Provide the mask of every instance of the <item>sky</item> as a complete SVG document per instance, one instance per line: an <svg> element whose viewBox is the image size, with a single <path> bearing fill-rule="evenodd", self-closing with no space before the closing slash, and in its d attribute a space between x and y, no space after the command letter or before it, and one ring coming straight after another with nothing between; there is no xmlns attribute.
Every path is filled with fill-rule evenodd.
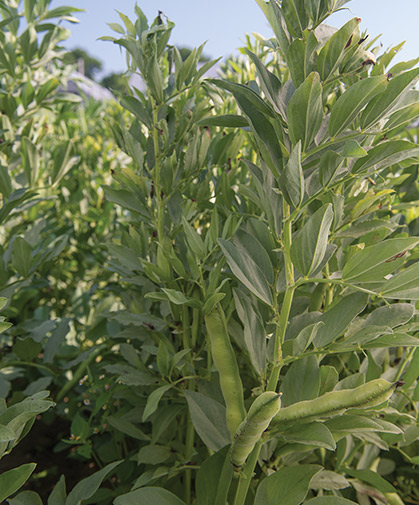
<svg viewBox="0 0 419 505"><path fill-rule="evenodd" d="M223 57L235 52L237 47L244 45L244 34L256 32L268 38L272 36L271 30L255 0L136 0L150 21L156 17L158 10L162 11L175 24L170 43L183 46L196 47L206 41L204 52L212 58ZM419 0L352 0L346 4L347 9L328 18L327 23L338 28L354 16L362 18L361 31L367 30L371 38L381 34L379 41L387 48L406 40L404 48L394 61L403 61L419 57ZM103 74L125 71L125 59L119 48L111 42L96 40L103 35L116 35L106 24L120 21L117 9L134 20L134 10L135 0L52 0L52 6L67 5L85 9L86 12L76 14L81 23L68 25L72 32L71 38L64 44L66 48L82 47L94 56L103 61Z"/></svg>

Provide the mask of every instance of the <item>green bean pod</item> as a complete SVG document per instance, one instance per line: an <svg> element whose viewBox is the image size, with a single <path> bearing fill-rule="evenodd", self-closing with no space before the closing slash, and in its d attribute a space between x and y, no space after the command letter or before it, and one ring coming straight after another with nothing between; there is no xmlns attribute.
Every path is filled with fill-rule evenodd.
<svg viewBox="0 0 419 505"><path fill-rule="evenodd" d="M208 335L210 340L211 352L215 366L219 372L221 389L226 406L226 418L228 427L232 437L245 417L246 413L243 397L243 388L235 355L230 340L224 313L221 308L217 305L210 313L205 316L205 321Z"/></svg>
<svg viewBox="0 0 419 505"><path fill-rule="evenodd" d="M272 391L268 391L263 393L253 402L245 419L238 428L233 440L231 447L231 460L236 469L240 469L255 446L260 439L263 433L268 427L272 419L278 412L281 406L281 395Z"/></svg>
<svg viewBox="0 0 419 505"><path fill-rule="evenodd" d="M282 423L332 414L351 408L366 408L375 406L384 402L390 398L396 388L402 384L401 382L391 383L384 379L375 379L354 389L342 390L329 392L315 399L299 402L284 408L279 411L272 421L272 426L276 427Z"/></svg>

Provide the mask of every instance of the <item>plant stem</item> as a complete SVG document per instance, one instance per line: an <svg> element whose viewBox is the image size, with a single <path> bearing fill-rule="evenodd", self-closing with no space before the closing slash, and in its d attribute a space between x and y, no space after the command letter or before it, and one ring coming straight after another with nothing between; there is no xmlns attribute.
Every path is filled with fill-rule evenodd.
<svg viewBox="0 0 419 505"><path fill-rule="evenodd" d="M280 313L278 316L277 299L275 295L275 316L277 325L275 334L274 351L273 365L267 386L267 390L275 391L277 387L280 372L283 365L282 349L291 308L295 289L294 278L294 268L291 260L290 253L292 238L292 221L290 217L290 207L283 199L283 210L284 222L282 236L283 234L283 245L284 263L286 282L287 287L285 293Z"/></svg>
<svg viewBox="0 0 419 505"><path fill-rule="evenodd" d="M160 175L161 167L160 163L159 146L158 116L158 109L154 99L150 99L152 100L153 115L153 144L155 161L154 168L154 179L155 193L157 204L157 226L158 240L161 241L163 237L164 233L163 219L164 215L164 203L162 197L162 191L160 185Z"/></svg>
<svg viewBox="0 0 419 505"><path fill-rule="evenodd" d="M186 461L190 462L193 454L194 448L194 427L191 420L190 414L188 412L187 417L187 421L185 441L185 451ZM185 468L184 491L184 500L187 505L189 505L191 501L192 469L190 468ZM188 390L195 390L194 381L189 381L188 386Z"/></svg>
<svg viewBox="0 0 419 505"><path fill-rule="evenodd" d="M259 440L255 446L246 463L241 473L239 483L236 492L234 503L234 505L244 505L249 487L259 455L262 443L263 440Z"/></svg>
<svg viewBox="0 0 419 505"><path fill-rule="evenodd" d="M18 366L26 366L38 368L47 371L55 376L60 375L47 366L35 362L31 362L16 360L14 360L12 361L5 362L0 364L0 369L9 367Z"/></svg>

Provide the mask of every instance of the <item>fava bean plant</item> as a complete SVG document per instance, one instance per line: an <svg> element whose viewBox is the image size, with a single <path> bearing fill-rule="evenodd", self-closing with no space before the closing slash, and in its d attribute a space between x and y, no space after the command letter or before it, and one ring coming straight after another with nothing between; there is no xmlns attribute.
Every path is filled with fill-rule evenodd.
<svg viewBox="0 0 419 505"><path fill-rule="evenodd" d="M146 87L120 99L133 118L114 129L119 146L136 162L136 169L122 167L113 174L120 187L104 187L106 198L124 208L127 219L109 250L115 259L110 268L120 275L119 308L107 314L113 322L114 362L103 367L119 381L114 391L119 407L112 417L132 440L124 446L125 468L137 477L130 489L115 500L114 504L153 503L212 505L336 504L405 503L415 496L414 474L417 457L418 346L416 308L419 291L418 236L411 234L417 190L403 189L403 183L417 175L419 148L409 125L418 117L417 60L390 65L399 46L381 54L378 44L359 29L361 20L355 17L338 30L324 24L329 15L345 6L345 0L257 1L272 27L274 38L249 41L242 51L248 61L231 59L223 68L225 79L201 79L213 62L199 68L200 48L183 61L169 38L173 25L160 14L150 26L137 5L135 23L121 15L125 26L111 25L122 37L109 39L126 49L130 68L140 74Z"/></svg>
<svg viewBox="0 0 419 505"><path fill-rule="evenodd" d="M0 398L12 393L8 401L0 401L0 455L7 455L28 432L36 416L68 424L68 438L56 441L55 453L71 447L70 457L92 469L68 493L64 474L47 497L48 505L108 504L227 505L385 505L417 503L419 369L417 303L419 296L418 130L419 98L415 85L419 77L418 60L391 64L402 44L384 51L360 29L361 19L354 17L338 30L327 25L329 15L346 5L346 0L256 0L272 27L273 37L248 36L239 56L220 62L219 78L208 78L218 60L201 64L202 45L184 60L170 38L174 25L160 12L151 25L138 5L134 22L120 12L122 24L110 23L116 37L103 37L126 51L128 71L139 73L144 84L109 104L79 103L58 91L57 82L68 74L57 62L56 44L66 35L60 23L73 20L71 8L49 9L50 1L1 1L0 102L4 108L0 148L1 235L0 293L10 300L0 324L3 346ZM0 497L13 505L41 505L43 500L25 482L36 468L30 463L0 474ZM23 33L15 24L25 17ZM50 72L41 69L45 57Z"/></svg>

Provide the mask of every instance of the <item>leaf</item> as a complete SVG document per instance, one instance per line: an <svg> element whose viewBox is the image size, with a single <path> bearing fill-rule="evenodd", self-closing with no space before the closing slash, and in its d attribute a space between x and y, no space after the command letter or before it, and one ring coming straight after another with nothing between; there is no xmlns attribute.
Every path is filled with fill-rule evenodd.
<svg viewBox="0 0 419 505"><path fill-rule="evenodd" d="M0 502L1 502L10 496L23 486L33 472L36 466L35 462L21 465L21 466L8 471L4 472L0 475Z"/></svg>
<svg viewBox="0 0 419 505"><path fill-rule="evenodd" d="M188 244L191 250L197 258L202 260L205 256L206 252L206 248L204 242L201 237L197 232L187 221L183 215L182 217L182 223Z"/></svg>
<svg viewBox="0 0 419 505"><path fill-rule="evenodd" d="M248 127L250 122L244 117L239 115L231 114L225 114L227 115L211 116L199 120L196 124L200 126L208 126L231 127Z"/></svg>
<svg viewBox="0 0 419 505"><path fill-rule="evenodd" d="M8 504L11 505L42 505L42 501L38 494L32 491L25 491L20 493L12 499L8 499Z"/></svg>
<svg viewBox="0 0 419 505"><path fill-rule="evenodd" d="M135 193L127 190L119 190L112 188L109 186L103 185L102 187L104 191L106 199L111 202L117 204L126 209L139 213L140 215L147 216L148 212L145 207L143 203Z"/></svg>
<svg viewBox="0 0 419 505"><path fill-rule="evenodd" d="M377 473L371 470L357 470L349 468L345 468L345 472L352 477L356 478L365 482L371 485L383 493L397 493L396 489L386 480Z"/></svg>
<svg viewBox="0 0 419 505"><path fill-rule="evenodd" d="M281 84L276 75L269 71L257 56L246 48L245 51L255 65L259 76L261 87L265 96L270 102L276 112L282 116L284 120L286 119L284 114L285 106L281 97Z"/></svg>
<svg viewBox="0 0 419 505"><path fill-rule="evenodd" d="M312 72L296 90L287 105L287 112L289 131L291 141L295 146L300 140L302 143L302 153L307 150L320 128L323 118L322 93L322 87L318 73Z"/></svg>
<svg viewBox="0 0 419 505"><path fill-rule="evenodd" d="M21 147L22 163L28 186L31 186L37 181L39 173L39 168L40 164L39 153L37 148L35 144L27 137L23 137L21 141Z"/></svg>
<svg viewBox="0 0 419 505"><path fill-rule="evenodd" d="M107 416L107 423L118 431L138 440L148 441L150 437L141 430L132 423L124 419L113 416Z"/></svg>
<svg viewBox="0 0 419 505"><path fill-rule="evenodd" d="M160 487L143 487L118 497L113 501L114 505L150 505L154 504L163 505L185 505L185 503L172 493Z"/></svg>
<svg viewBox="0 0 419 505"><path fill-rule="evenodd" d="M389 140L381 143L369 151L367 156L364 157L357 160L352 169L353 173L368 173L369 169L373 168L374 171L378 171L407 159L419 157L419 147L414 143L404 140Z"/></svg>
<svg viewBox="0 0 419 505"><path fill-rule="evenodd" d="M282 468L273 474L265 478L259 485L257 489L255 498L254 505L278 505L278 497L280 497L281 502L287 505L300 505L306 496L308 491L310 482L314 475L321 471L322 467L318 465L297 465L299 466L286 467Z"/></svg>
<svg viewBox="0 0 419 505"><path fill-rule="evenodd" d="M240 252L250 257L259 267L262 271L269 284L272 284L274 280L274 271L270 257L267 251L259 240L259 237L255 237L253 233L249 233L243 230L238 230L233 238L233 242ZM267 248L271 248L270 243Z"/></svg>
<svg viewBox="0 0 419 505"><path fill-rule="evenodd" d="M326 204L316 211L305 224L294 240L291 246L291 257L295 266L302 275L308 276L318 268L326 252L329 231L333 220L333 212L331 204Z"/></svg>
<svg viewBox="0 0 419 505"><path fill-rule="evenodd" d="M265 150L263 157L270 168L276 176L282 169L280 161L282 157L281 147L274 128L269 119L271 117L277 117L273 111L251 88L243 85L220 80L210 80L216 85L231 92L251 125L257 136L261 141L261 145Z"/></svg>
<svg viewBox="0 0 419 505"><path fill-rule="evenodd" d="M308 27L309 23L309 18L308 18L304 0L282 0L281 6L283 15L289 32L295 37L302 37L303 31Z"/></svg>
<svg viewBox="0 0 419 505"><path fill-rule="evenodd" d="M234 290L234 299L237 313L243 325L244 331L244 341L252 363L257 373L261 375L266 365L267 356L266 353L266 334L264 325L260 313L255 310L249 298L237 290Z"/></svg>
<svg viewBox="0 0 419 505"><path fill-rule="evenodd" d="M207 447L213 451L217 451L227 445L231 442L230 434L227 427L226 420L226 410L224 405L209 397L197 392L185 390L184 394L187 401L192 422L196 431Z"/></svg>
<svg viewBox="0 0 419 505"><path fill-rule="evenodd" d="M162 463L168 459L171 455L171 450L168 446L152 445L142 447L138 452L137 459L137 465L144 464L157 465Z"/></svg>
<svg viewBox="0 0 419 505"><path fill-rule="evenodd" d="M312 342L318 331L319 327L323 325L322 321L307 326L301 330L295 338L288 340L284 342L283 350L287 355L298 356L302 354L310 344Z"/></svg>
<svg viewBox="0 0 419 505"><path fill-rule="evenodd" d="M419 262L416 262L407 268L399 272L386 282L380 292L385 298L396 299L400 299L419 300Z"/></svg>
<svg viewBox="0 0 419 505"><path fill-rule="evenodd" d="M341 416L337 416L324 422L325 426L332 432L341 432L350 434L353 433L369 431L378 432L398 433L402 433L402 430L396 426L390 423L386 423L384 426L380 424L380 420L373 419L365 416L346 414Z"/></svg>
<svg viewBox="0 0 419 505"><path fill-rule="evenodd" d="M336 448L336 444L330 431L324 424L313 422L308 424L298 425L287 429L281 432L281 436L288 442L293 442L321 447L334 451Z"/></svg>
<svg viewBox="0 0 419 505"><path fill-rule="evenodd" d="M374 348L379 348L394 347L401 346L399 347L414 346L419 346L419 338L411 336L406 333L396 333L391 335L383 335L377 338L362 345L363 349Z"/></svg>
<svg viewBox="0 0 419 505"><path fill-rule="evenodd" d="M374 98L368 105L362 114L360 119L362 128L365 129L370 127L387 114L395 111L395 104L413 87L419 76L419 69L416 68L391 78L385 90Z"/></svg>
<svg viewBox="0 0 419 505"><path fill-rule="evenodd" d="M344 489L351 486L346 478L339 474L335 472L327 470L323 470L315 475L312 479L310 483L310 488L315 490L324 489L329 490L340 489Z"/></svg>
<svg viewBox="0 0 419 505"><path fill-rule="evenodd" d="M146 405L143 414L142 418L142 422L146 422L150 415L154 413L157 409L161 398L168 390L172 388L172 385L168 384L155 389L148 397Z"/></svg>
<svg viewBox="0 0 419 505"><path fill-rule="evenodd" d="M80 505L83 500L86 500L93 496L98 489L105 477L117 466L122 463L122 460L110 463L100 470L92 475L82 480L74 487L66 498L65 505Z"/></svg>
<svg viewBox="0 0 419 505"><path fill-rule="evenodd" d="M281 391L283 394L283 404L286 406L305 400L310 400L318 397L320 385L320 371L317 357L313 356L309 356L301 359L291 364L283 380L281 387Z"/></svg>
<svg viewBox="0 0 419 505"><path fill-rule="evenodd" d="M419 238L415 237L410 237L406 238L399 238L389 239L365 248L356 253L348 260L343 269L342 274L342 281L361 283L375 281L381 281L399 266L398 259L402 259L404 254L415 247L419 242Z"/></svg>
<svg viewBox="0 0 419 505"><path fill-rule="evenodd" d="M353 140L349 140L351 141L346 142L343 149L342 156L346 158L361 158L367 155L368 154L366 150L362 147L360 145L357 141Z"/></svg>
<svg viewBox="0 0 419 505"><path fill-rule="evenodd" d="M13 430L12 430L6 426L0 425L0 442L6 442L14 440L16 437L16 436Z"/></svg>
<svg viewBox="0 0 419 505"><path fill-rule="evenodd" d="M386 87L387 81L386 76L378 76L360 80L345 90L345 91L338 99L332 109L329 124L329 135L333 138L348 127L358 116L361 110L370 102L373 97L382 91Z"/></svg>
<svg viewBox="0 0 419 505"><path fill-rule="evenodd" d="M357 505L356 502L351 501L346 499L334 496L320 496L322 497L317 497L308 501L303 504L305 505Z"/></svg>
<svg viewBox="0 0 419 505"><path fill-rule="evenodd" d="M198 470L196 478L196 485L197 505L224 505L227 501L227 495L233 474L233 467L230 462L230 456L229 452L230 446L227 446L222 449L205 460Z"/></svg>
<svg viewBox="0 0 419 505"><path fill-rule="evenodd" d="M123 96L120 101L121 105L135 115L140 122L144 124L150 129L152 128L152 119L149 112L145 107L139 100L134 97L130 96Z"/></svg>
<svg viewBox="0 0 419 505"><path fill-rule="evenodd" d="M295 208L299 208L303 201L305 188L304 175L301 164L301 142L299 141L291 153L289 160L282 173L279 180L282 192L286 201Z"/></svg>
<svg viewBox="0 0 419 505"><path fill-rule="evenodd" d="M320 327L316 336L314 339L314 344L316 348L322 348L334 341L343 333L350 323L358 314L364 310L368 300L368 295L366 294L357 292L349 295L343 298L335 305L323 314L320 319L324 324L324 325Z"/></svg>
<svg viewBox="0 0 419 505"><path fill-rule="evenodd" d="M322 80L325 81L338 69L339 64L345 55L345 48L350 40L354 32L358 27L360 22L360 18L353 18L332 35L327 41L319 53L317 61L317 68Z"/></svg>
<svg viewBox="0 0 419 505"><path fill-rule="evenodd" d="M12 247L12 263L15 268L19 274L23 277L27 278L31 269L32 263L32 249L26 240L22 237L19 236L15 238Z"/></svg>
<svg viewBox="0 0 419 505"><path fill-rule="evenodd" d="M260 268L254 261L245 251L241 250L229 241L219 238L218 242L226 258L227 262L233 273L249 290L264 302L269 305L272 305L272 297L270 288L267 280Z"/></svg>

